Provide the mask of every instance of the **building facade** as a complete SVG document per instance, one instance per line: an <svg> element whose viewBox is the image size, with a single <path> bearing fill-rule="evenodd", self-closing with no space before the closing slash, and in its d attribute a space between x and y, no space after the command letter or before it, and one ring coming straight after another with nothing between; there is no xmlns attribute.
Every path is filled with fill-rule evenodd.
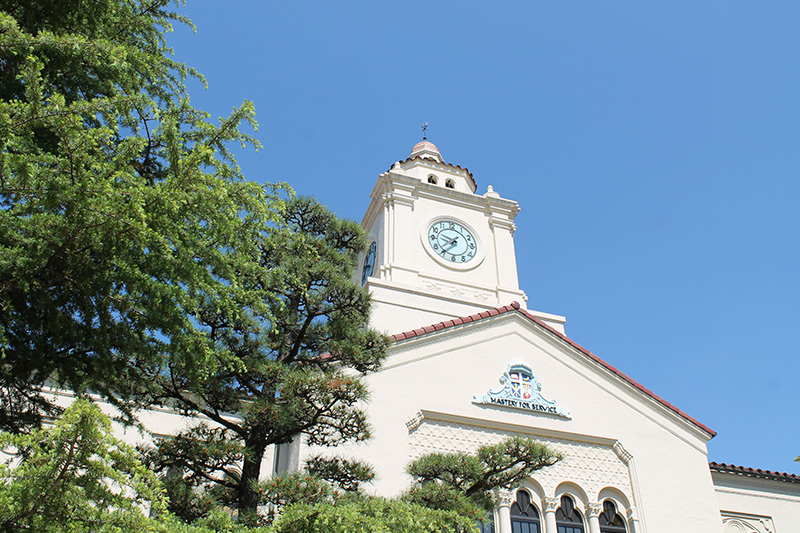
<svg viewBox="0 0 800 533"><path fill-rule="evenodd" d="M564 317L527 309L525 293L519 287L513 235L519 205L489 188L481 195L469 170L446 162L434 144L424 140L416 145L407 159L397 162L377 179L363 223L371 242L360 264L360 279L373 296L373 326L394 336L389 357L380 371L366 377L372 396L368 407L374 439L336 451L374 464L378 477L373 486L379 495L394 496L406 489L411 481L404 470L410 460L431 452L470 451L513 435L529 436L563 453L564 460L535 474L519 487L499 493L493 523L485 527L501 533L738 532L800 533L800 477L708 462L707 443L716 433L567 337ZM316 451L297 443L278 468L298 466L304 457Z"/></svg>

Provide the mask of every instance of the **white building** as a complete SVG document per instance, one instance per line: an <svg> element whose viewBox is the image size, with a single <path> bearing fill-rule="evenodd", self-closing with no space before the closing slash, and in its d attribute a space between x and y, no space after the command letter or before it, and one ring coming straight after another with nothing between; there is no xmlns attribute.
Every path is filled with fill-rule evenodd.
<svg viewBox="0 0 800 533"><path fill-rule="evenodd" d="M708 463L707 443L716 433L568 338L565 333L563 317L526 309L526 294L519 288L513 236L519 205L491 190L479 195L469 170L445 162L434 144L424 141L415 145L409 157L378 177L363 223L372 242L361 264L362 281L374 296L373 326L394 335L389 357L380 371L366 378L372 393L369 409L374 439L339 451L355 455L375 465L378 477L374 487L379 494L393 496L408 487L410 480L403 469L410 460L430 452L465 451L518 434L530 436L565 454L562 462L539 472L515 490L501 493L493 529L501 533L711 532L800 533L800 476ZM294 450L293 463L311 451L303 448Z"/></svg>

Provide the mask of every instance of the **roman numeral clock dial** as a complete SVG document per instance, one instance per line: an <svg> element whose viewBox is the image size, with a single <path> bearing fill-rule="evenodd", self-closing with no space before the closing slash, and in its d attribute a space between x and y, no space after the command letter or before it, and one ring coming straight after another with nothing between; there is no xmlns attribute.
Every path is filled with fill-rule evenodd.
<svg viewBox="0 0 800 533"><path fill-rule="evenodd" d="M466 264L475 258L477 250L477 242L471 231L458 222L450 220L440 220L429 226L427 244L434 253L446 261L457 264Z"/></svg>

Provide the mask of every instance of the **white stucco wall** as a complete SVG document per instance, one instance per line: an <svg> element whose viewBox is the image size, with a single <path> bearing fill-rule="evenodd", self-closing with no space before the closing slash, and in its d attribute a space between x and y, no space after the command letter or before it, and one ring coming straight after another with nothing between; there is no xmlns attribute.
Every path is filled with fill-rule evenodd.
<svg viewBox="0 0 800 533"><path fill-rule="evenodd" d="M742 531L749 533L800 533L800 483L758 478L735 474L714 472L712 475L719 507L726 525L725 533L738 533Z"/></svg>
<svg viewBox="0 0 800 533"><path fill-rule="evenodd" d="M554 472L533 477L532 483L542 486L545 498L558 496L558 482L572 482L586 492L587 502L597 502L606 483L595 466L602 463L612 476L621 463L629 478L618 487L630 500L640 531L720 532L721 521L707 461L706 441L711 436L562 343L518 313L510 313L396 343L382 371L367 378L373 396L368 407L375 438L368 443L337 451L356 454L375 465L379 476L374 485L377 493L391 497L405 489L410 481L403 468L425 444L414 432L426 431L432 444L426 449L454 450L498 440L505 434L522 433L536 436L568 454L563 463L552 468ZM500 407L472 404L473 396L501 388L498 379L513 359L521 359L530 365L543 386L542 394L572 412L572 420ZM613 466L615 453L619 464ZM615 443L622 451L614 452Z"/></svg>

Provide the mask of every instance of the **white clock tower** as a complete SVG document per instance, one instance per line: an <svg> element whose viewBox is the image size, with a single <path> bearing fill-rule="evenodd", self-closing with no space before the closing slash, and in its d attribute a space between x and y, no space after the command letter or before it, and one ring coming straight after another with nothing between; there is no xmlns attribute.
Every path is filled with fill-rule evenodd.
<svg viewBox="0 0 800 533"><path fill-rule="evenodd" d="M514 219L519 211L517 202L503 198L490 187L484 195L476 194L476 181L466 168L446 163L434 143L424 140L414 146L407 160L396 162L389 171L380 175L371 195L371 202L362 223L369 235L370 243L368 251L361 263L362 282L369 288L373 298L372 326L389 333L396 333L491 309L517 301L524 307L528 296L519 288L513 235L515 228ZM562 331L565 318L543 313L534 313Z"/></svg>

